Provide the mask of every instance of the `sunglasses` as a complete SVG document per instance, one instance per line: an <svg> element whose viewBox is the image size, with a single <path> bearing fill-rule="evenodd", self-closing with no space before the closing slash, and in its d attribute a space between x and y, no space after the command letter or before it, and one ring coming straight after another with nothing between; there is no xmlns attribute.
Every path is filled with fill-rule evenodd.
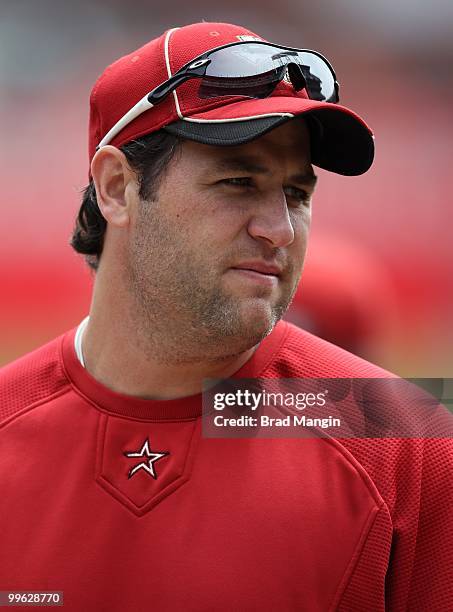
<svg viewBox="0 0 453 612"><path fill-rule="evenodd" d="M100 142L97 149L109 143L120 131L141 114L160 103L179 86L190 79L201 79L198 92L199 98L208 98L228 96L243 96L251 98L267 98L282 80L291 83L296 91L305 89L309 99L325 102L339 103L339 86L333 68L326 58L316 51L290 48L259 41L249 42L244 41L220 46L198 56L185 65L171 77L147 94L118 121Z"/></svg>

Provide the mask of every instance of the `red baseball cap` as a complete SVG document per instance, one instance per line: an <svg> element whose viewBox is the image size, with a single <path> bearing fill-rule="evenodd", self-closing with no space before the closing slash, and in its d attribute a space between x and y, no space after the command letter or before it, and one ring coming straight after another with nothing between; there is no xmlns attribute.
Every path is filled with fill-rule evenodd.
<svg viewBox="0 0 453 612"><path fill-rule="evenodd" d="M128 124L109 143L118 147L128 142L161 129L191 140L213 145L238 145L251 141L285 122L302 115L307 122L311 137L311 156L313 165L344 175L359 175L370 169L374 156L374 138L371 130L359 116L347 108L338 104L309 99L305 89L296 91L290 82L282 80L269 97L259 99L240 96L224 96L213 98L203 98L198 95L199 79L192 79L182 84L159 104L148 110ZM108 66L95 83L90 96L89 151L90 163L100 142L116 122L149 92L172 76L183 66L198 56L214 48L232 43L255 40L269 42L244 27L232 24L203 22L172 29Z"/></svg>

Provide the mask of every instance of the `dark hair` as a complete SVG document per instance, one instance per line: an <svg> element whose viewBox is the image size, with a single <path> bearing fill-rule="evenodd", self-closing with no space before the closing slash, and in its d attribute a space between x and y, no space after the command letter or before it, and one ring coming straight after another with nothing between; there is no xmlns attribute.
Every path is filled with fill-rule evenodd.
<svg viewBox="0 0 453 612"><path fill-rule="evenodd" d="M177 136L161 130L151 134L129 142L119 148L125 155L131 167L137 174L139 185L139 195L142 200L149 200L156 196L159 185L167 165L183 140ZM107 223L99 210L94 182L92 178L83 192L82 202L71 238L70 244L76 252L84 255L86 262L91 269L97 271L103 248L104 238Z"/></svg>

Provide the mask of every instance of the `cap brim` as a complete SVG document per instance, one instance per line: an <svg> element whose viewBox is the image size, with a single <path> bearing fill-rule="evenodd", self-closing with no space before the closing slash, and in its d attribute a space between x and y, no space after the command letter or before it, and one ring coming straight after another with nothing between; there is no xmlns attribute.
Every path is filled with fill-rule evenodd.
<svg viewBox="0 0 453 612"><path fill-rule="evenodd" d="M201 113L196 113L176 122L166 125L164 129L179 136L205 144L222 146L244 144L261 136L285 122L302 115L306 116L311 138L311 151L312 163L321 168L343 175L361 175L369 169L374 159L374 138L371 130L359 116L347 108L336 104L319 102L302 98L275 96L263 99L254 99L232 103Z"/></svg>

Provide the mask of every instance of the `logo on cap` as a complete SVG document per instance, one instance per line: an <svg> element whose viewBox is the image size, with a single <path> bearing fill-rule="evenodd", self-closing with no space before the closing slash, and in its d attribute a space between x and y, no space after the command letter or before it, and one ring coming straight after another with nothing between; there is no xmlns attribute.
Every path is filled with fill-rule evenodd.
<svg viewBox="0 0 453 612"><path fill-rule="evenodd" d="M246 41L263 41L263 39L262 38L250 35L237 35L236 38L241 41L245 42Z"/></svg>
<svg viewBox="0 0 453 612"><path fill-rule="evenodd" d="M292 83L291 79L289 75L288 69L287 68L283 77L283 80L287 83L291 85L292 85Z"/></svg>

